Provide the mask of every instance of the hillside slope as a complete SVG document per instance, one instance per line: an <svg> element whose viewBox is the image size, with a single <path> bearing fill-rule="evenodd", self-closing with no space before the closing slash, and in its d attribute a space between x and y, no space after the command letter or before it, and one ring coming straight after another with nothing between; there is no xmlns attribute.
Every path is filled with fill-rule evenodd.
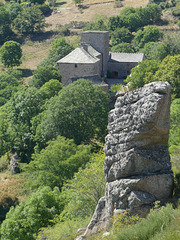
<svg viewBox="0 0 180 240"><path fill-rule="evenodd" d="M60 24L64 25L71 22L72 21L92 21L99 15L104 15L108 17L115 15L118 15L121 10L125 7L131 6L136 8L141 6L144 7L148 4L148 0L137 0L139 1L131 0L126 0L122 1L122 5L124 6L119 8L115 7L115 1L113 0L85 0L82 4L80 10L73 2L73 0L69 0L63 1L64 0L61 0L57 1L56 6L57 10L53 11L52 15L46 18L46 22L52 26L48 26L48 30L52 30L54 29Z"/></svg>

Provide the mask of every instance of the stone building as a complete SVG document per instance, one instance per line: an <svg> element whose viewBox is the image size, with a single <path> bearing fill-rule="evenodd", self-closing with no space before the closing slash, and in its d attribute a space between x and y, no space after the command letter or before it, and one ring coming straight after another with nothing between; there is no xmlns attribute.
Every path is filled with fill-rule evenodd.
<svg viewBox="0 0 180 240"><path fill-rule="evenodd" d="M63 58L58 61L56 66L60 68L62 79L63 85L67 85L72 82L80 78L90 79L94 84L102 85L103 89L108 89L108 85L103 81L108 78L109 78L107 82L111 86L111 78L113 84L118 82L118 79L122 79L129 75L132 68L136 66L140 62L144 60L144 53L117 53L109 52L109 31L86 31L81 33L81 43L79 47L78 47L69 54ZM113 81L116 79L117 81Z"/></svg>

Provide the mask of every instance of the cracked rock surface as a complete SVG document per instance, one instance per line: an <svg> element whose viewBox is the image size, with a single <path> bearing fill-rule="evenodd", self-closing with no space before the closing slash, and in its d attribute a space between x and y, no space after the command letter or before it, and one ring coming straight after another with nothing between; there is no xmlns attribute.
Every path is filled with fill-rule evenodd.
<svg viewBox="0 0 180 240"><path fill-rule="evenodd" d="M127 93L123 96L117 98L114 109L109 112L108 134L105 140L105 154L104 169L106 181L106 185L105 196L100 199L94 214L85 234L90 234L98 231L98 229L107 227L111 217L118 211L122 211L128 209L134 214L144 215L148 213L154 202L158 200L165 203L171 195L173 188L173 178L167 144L170 125L170 85L166 82L153 82L142 88Z"/></svg>

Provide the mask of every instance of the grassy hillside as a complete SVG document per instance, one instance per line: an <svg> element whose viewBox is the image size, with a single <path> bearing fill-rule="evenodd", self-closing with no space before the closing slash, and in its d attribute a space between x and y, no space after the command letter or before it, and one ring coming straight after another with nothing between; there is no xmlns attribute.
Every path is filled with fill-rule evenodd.
<svg viewBox="0 0 180 240"><path fill-rule="evenodd" d="M144 7L148 4L148 0L137 0L139 1L131 0L125 0L121 2L123 6L119 8L115 6L115 1L113 0L84 0L84 1L81 5L80 9L74 5L73 1L71 0L67 0L65 1L61 0L57 0L55 7L58 11L54 11L52 15L47 18L46 19L47 23L51 24L52 25L48 28L51 29L55 29L58 24L62 24L63 25L71 22L72 21L92 21L99 15L104 15L108 17L116 15L118 15L121 10L125 7L132 6L136 8L141 6Z"/></svg>

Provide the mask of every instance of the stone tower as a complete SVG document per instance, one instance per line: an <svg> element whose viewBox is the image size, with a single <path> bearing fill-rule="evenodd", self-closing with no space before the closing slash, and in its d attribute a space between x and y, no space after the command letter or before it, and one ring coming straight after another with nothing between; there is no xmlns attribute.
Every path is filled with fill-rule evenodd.
<svg viewBox="0 0 180 240"><path fill-rule="evenodd" d="M81 33L81 41L82 43L86 43L92 45L96 50L102 54L102 63L101 72L102 76L105 76L107 73L107 65L109 57L109 32L107 31L86 31Z"/></svg>

